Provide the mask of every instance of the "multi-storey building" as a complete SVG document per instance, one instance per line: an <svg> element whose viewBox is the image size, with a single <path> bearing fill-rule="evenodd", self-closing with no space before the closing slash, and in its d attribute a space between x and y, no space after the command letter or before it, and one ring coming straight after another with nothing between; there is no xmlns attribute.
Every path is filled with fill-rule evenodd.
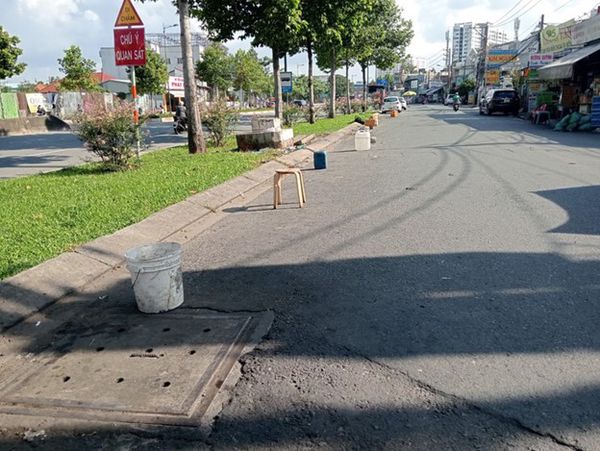
<svg viewBox="0 0 600 451"><path fill-rule="evenodd" d="M486 23L480 23L474 24L470 22L454 24L452 35L452 64L465 63L470 51L473 49L478 50L482 48L484 40L485 30ZM502 31L489 28L488 33L488 46L504 43L508 41L508 37L506 33Z"/></svg>

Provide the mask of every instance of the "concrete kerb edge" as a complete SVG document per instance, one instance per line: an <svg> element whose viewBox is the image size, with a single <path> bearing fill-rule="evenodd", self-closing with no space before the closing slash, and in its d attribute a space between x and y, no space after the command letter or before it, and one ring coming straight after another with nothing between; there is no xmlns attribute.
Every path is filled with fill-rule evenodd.
<svg viewBox="0 0 600 451"><path fill-rule="evenodd" d="M179 205L189 206L189 203L194 203L203 210L198 217L169 231L162 230L161 236L155 237L154 241L163 241L175 238L179 243L184 243L203 233L221 218L211 217L233 202L239 200L249 201L271 188L267 182L273 175L276 168L295 167L309 159L314 152L328 148L356 129L359 124L351 124L336 132L318 140L311 139L311 145L297 151L281 156L237 177L170 206L164 209L177 209ZM6 325L0 327L1 333L18 324L27 318L53 304L68 295L76 293L112 269L121 266L125 261L124 257L105 260L97 258L82 249L99 240L103 240L124 230L130 233L142 225L146 219L116 232L84 244L73 251L67 252L13 276L0 282L0 304L4 302L9 305L15 302L1 297L3 291L9 292L15 286L43 297L50 291L56 292L58 296L48 296L47 301L33 307L27 313L17 314L18 318ZM80 274L81 262L79 261L73 271L63 270L64 276L54 290L46 286L49 282L45 280L40 281L40 274L52 274L53 265L57 259L63 259L71 254L76 255L78 259L83 259L89 263L89 267L97 267L91 273L87 273L84 277ZM115 255L115 249L104 248L106 255ZM148 235L146 230L144 236L151 242L153 237ZM150 216L161 215L162 210ZM74 275L73 280L68 279L70 273ZM241 185L241 190L231 189ZM22 280L28 281L27 286L23 285ZM103 252L103 249L95 249L96 252ZM207 199L202 200L201 196Z"/></svg>

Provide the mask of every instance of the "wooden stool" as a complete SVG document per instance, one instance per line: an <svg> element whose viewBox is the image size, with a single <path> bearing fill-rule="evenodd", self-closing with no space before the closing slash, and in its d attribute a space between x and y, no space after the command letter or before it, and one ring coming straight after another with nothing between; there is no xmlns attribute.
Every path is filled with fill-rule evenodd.
<svg viewBox="0 0 600 451"><path fill-rule="evenodd" d="M303 175L300 169L296 168L288 168L286 169L280 169L276 170L274 178L274 202L273 206L275 210L282 202L282 180L284 176L288 174L292 174L295 176L298 195L299 206L301 209L306 201L304 182Z"/></svg>

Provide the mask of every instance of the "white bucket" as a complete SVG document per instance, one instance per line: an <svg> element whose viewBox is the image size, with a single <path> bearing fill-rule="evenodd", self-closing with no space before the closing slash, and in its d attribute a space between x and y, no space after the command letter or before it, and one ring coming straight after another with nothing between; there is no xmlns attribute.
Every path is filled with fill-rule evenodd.
<svg viewBox="0 0 600 451"><path fill-rule="evenodd" d="M125 254L128 269L131 275L133 287L138 309L145 313L157 313L175 309L183 303L184 298L181 265L181 257L182 253L181 246L177 243L157 243L138 247L128 250Z"/></svg>
<svg viewBox="0 0 600 451"><path fill-rule="evenodd" d="M370 150L371 146L371 141L370 130L361 128L356 132L355 137L355 149L358 151Z"/></svg>

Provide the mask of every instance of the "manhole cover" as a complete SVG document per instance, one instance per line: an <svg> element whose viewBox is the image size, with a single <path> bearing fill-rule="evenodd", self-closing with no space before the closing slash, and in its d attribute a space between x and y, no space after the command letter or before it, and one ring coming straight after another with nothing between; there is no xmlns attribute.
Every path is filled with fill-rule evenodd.
<svg viewBox="0 0 600 451"><path fill-rule="evenodd" d="M185 310L154 316L128 317L129 324L122 324L123 316L76 337L66 337L52 349L36 356L36 360L23 365L18 377L0 388L0 412L144 423L179 424L195 424L205 411L242 351L245 341L257 326L258 318L245 314L214 315Z"/></svg>

